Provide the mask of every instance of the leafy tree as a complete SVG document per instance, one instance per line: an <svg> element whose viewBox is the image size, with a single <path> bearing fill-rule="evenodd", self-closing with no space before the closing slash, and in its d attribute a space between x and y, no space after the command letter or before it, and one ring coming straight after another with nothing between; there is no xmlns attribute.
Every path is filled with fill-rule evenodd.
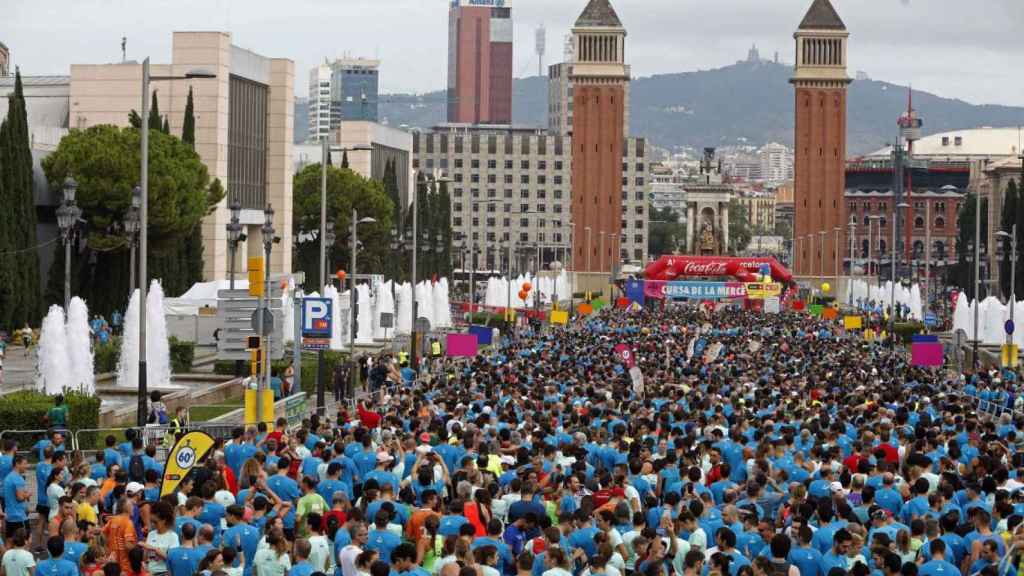
<svg viewBox="0 0 1024 576"><path fill-rule="evenodd" d="M982 198L979 203L977 194L969 193L959 212L958 218L959 226L957 240L958 263L950 268L947 278L947 283L954 286L958 286L969 298L974 299L974 277L973 250L969 250L975 239L975 216L979 204L983 216L987 211L987 198ZM981 221L981 238L987 238L988 219L983 217Z"/></svg>
<svg viewBox="0 0 1024 576"><path fill-rule="evenodd" d="M686 241L686 227L679 220L679 215L670 208L659 209L652 207L649 215L650 221L648 243L648 251L652 258L663 255L676 253L685 249Z"/></svg>
<svg viewBox="0 0 1024 576"><path fill-rule="evenodd" d="M1003 201L1000 230L1010 232L1016 223L1019 198L1017 183L1011 180L1008 184ZM1000 264L1000 288L1004 298L1009 298L1011 291L1010 285L1012 252L1009 239L997 241L1003 245L1003 255Z"/></svg>
<svg viewBox="0 0 1024 576"><path fill-rule="evenodd" d="M394 257L390 250L389 232L392 226L393 205L379 182L364 178L352 171L327 166L327 218L335 223L336 243L328 248L328 270L348 269L350 260L350 236L352 207L357 208L360 217L373 217L376 223L359 225L358 236L362 248L358 252L358 272L391 274ZM319 245L321 164L310 164L295 175L293 183L293 232L302 240L294 245L294 269L306 271L306 290L316 290L319 282Z"/></svg>
<svg viewBox="0 0 1024 576"><path fill-rule="evenodd" d="M72 130L62 140L57 150L43 161L43 167L51 186L58 186L69 174L79 182L78 202L89 225L86 245L90 247L75 260L94 264L77 266L81 293L95 310L104 313L123 308L128 296L128 240L115 224L123 222L130 206L132 189L139 183L139 130L101 125L82 130ZM211 182L207 170L196 153L180 140L159 130L149 130L149 256L148 277L162 279L166 294L177 295L191 285L192 276L184 272L181 253L211 207L223 197L223 189L218 181ZM63 268L51 272L51 282L63 281Z"/></svg>
<svg viewBox="0 0 1024 576"><path fill-rule="evenodd" d="M729 202L729 237L731 245L726 247L726 251L732 254L738 254L747 248L753 236L746 207L740 202L735 199Z"/></svg>
<svg viewBox="0 0 1024 576"><path fill-rule="evenodd" d="M184 114L182 133L182 141L188 145L193 149L195 148L195 126L194 107L193 92L191 86L188 93L186 106Z"/></svg>
<svg viewBox="0 0 1024 576"><path fill-rule="evenodd" d="M0 256L0 326L19 327L25 323L37 324L42 313L39 265L37 248L35 200L33 186L33 167L26 107L20 71L16 71L15 90L8 98L8 116L0 126L0 178L3 182L0 188L0 205L3 209L0 230L0 250L8 252Z"/></svg>

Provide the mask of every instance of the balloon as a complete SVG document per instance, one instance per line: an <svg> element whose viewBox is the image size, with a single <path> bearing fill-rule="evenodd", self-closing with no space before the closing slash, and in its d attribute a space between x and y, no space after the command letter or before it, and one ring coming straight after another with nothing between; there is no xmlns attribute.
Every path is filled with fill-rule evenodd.
<svg viewBox="0 0 1024 576"><path fill-rule="evenodd" d="M344 283L346 276L346 272L343 270L338 270L336 273L336 277L338 278L339 282Z"/></svg>
<svg viewBox="0 0 1024 576"><path fill-rule="evenodd" d="M831 288L830 284L826 282L821 285L821 291L825 293L829 293L831 289Z"/></svg>
<svg viewBox="0 0 1024 576"><path fill-rule="evenodd" d="M525 292L529 292L532 288L531 284L528 282L524 282L522 286L522 291Z"/></svg>
<svg viewBox="0 0 1024 576"><path fill-rule="evenodd" d="M521 300L525 301L528 295L529 294L525 291L520 291L518 294L518 298Z"/></svg>

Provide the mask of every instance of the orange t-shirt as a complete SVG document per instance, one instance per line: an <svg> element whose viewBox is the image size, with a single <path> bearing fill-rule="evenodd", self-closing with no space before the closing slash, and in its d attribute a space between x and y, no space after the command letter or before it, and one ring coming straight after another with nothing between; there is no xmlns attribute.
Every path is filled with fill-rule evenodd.
<svg viewBox="0 0 1024 576"><path fill-rule="evenodd" d="M411 541L416 542L421 535L421 528L424 526L427 519L432 516L441 516L432 510L422 508L416 510L411 514L406 526L406 537Z"/></svg>
<svg viewBox="0 0 1024 576"><path fill-rule="evenodd" d="M116 560L121 567L122 571L126 573L130 572L131 567L127 553L137 544L137 538L134 525L130 516L117 515L111 517L103 529L109 551L113 554Z"/></svg>

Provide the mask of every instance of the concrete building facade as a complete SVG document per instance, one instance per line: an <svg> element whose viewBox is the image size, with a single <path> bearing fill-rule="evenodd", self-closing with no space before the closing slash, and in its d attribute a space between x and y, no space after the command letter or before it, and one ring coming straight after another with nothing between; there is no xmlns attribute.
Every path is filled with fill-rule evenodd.
<svg viewBox="0 0 1024 576"><path fill-rule="evenodd" d="M776 210L775 193L766 191L753 191L738 195L737 199L747 212L748 223L752 230L759 231L767 235L772 233L775 227L776 217Z"/></svg>
<svg viewBox="0 0 1024 576"><path fill-rule="evenodd" d="M608 0L590 0L572 29L576 58L570 77L573 87L573 111L572 216L575 227L573 263L577 271L607 273L618 267L619 250L611 245L599 246L587 241L588 236L610 237L619 233L623 210L620 198L623 191L620 182L630 177L622 171L622 159L626 157L624 124L626 112L625 95L629 78L625 63L625 47L626 31Z"/></svg>
<svg viewBox="0 0 1024 576"><path fill-rule="evenodd" d="M290 59L268 58L231 44L230 32L174 32L171 63L150 65L152 76L181 76L194 69L216 73L216 78L151 82L151 89L158 94L161 111L166 112L172 135L181 133L188 91L193 89L196 143L194 147L212 177L221 179L228 196L203 222L204 276L207 280L226 278L229 267L226 225L229 219L228 201L238 198L243 206L242 221L249 239L240 252L236 268L239 273L246 271L246 256L262 255L261 228L264 207L270 203L275 211L274 223L280 243L275 245L269 267L273 273L290 273L292 250L292 153L294 85L294 65ZM129 111L141 108L141 64L129 63L71 66L70 125L81 128L102 124L127 126Z"/></svg>
<svg viewBox="0 0 1024 576"><path fill-rule="evenodd" d="M0 77L9 75L9 51L6 45L0 42Z"/></svg>
<svg viewBox="0 0 1024 576"><path fill-rule="evenodd" d="M449 185L453 232L466 240L461 248L476 247L480 252L478 267L493 270L507 267L508 250L539 252L541 264L546 267L556 259L571 269L582 269L586 265L574 259L573 230L584 230L572 217L573 142L569 137L534 128L489 126L447 125L413 134L413 168L429 172L440 168L454 181ZM621 216L614 230L604 235L596 230L581 234L579 251L584 259L588 240L592 250L592 267L598 268L593 259L603 245L607 250L615 246L622 261L642 264L647 258L647 214L650 183L645 140L631 138L620 145L625 154L619 161L623 184L616 200Z"/></svg>
<svg viewBox="0 0 1024 576"><path fill-rule="evenodd" d="M512 119L513 27L510 2L506 0L452 0L449 11L448 76L448 111L447 118L449 123L492 124L510 124Z"/></svg>
<svg viewBox="0 0 1024 576"><path fill-rule="evenodd" d="M793 158L792 151L784 145L777 143L769 143L761 148L758 153L761 179L770 183L777 183L786 181L792 178L793 174Z"/></svg>
<svg viewBox="0 0 1024 576"><path fill-rule="evenodd" d="M573 128L573 84L572 80L573 62L569 61L551 65L548 69L548 128L550 132L571 135ZM624 103L625 113L623 117L623 133L629 135L629 120L630 86L627 82L624 87ZM625 73L628 78L631 74L630 66L625 65Z"/></svg>
<svg viewBox="0 0 1024 576"><path fill-rule="evenodd" d="M806 242L800 242L795 265L797 275L812 276L812 262L816 277L837 276L840 272L835 265L839 252L846 243L845 174L847 106L847 42L849 33L829 0L814 0L794 36L796 43L796 62L794 75L791 81L795 89L795 151L794 155L795 209L794 235L796 239L806 238Z"/></svg>

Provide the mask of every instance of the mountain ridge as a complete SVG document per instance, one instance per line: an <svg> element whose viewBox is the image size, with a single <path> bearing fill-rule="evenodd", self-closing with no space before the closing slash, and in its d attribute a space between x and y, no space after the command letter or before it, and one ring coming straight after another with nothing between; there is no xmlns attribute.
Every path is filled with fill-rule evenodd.
<svg viewBox="0 0 1024 576"><path fill-rule="evenodd" d="M735 64L713 69L661 74L632 79L630 90L630 129L632 135L646 137L657 146L669 149L750 144L757 147L774 141L792 147L794 94L791 84L792 66L768 61L740 61ZM847 156L863 155L883 147L897 137L896 119L906 110L907 87L883 81L863 79L851 82L848 95ZM924 135L987 126L998 127L1024 125L1024 107L987 104L978 105L914 89L913 105L924 120ZM380 97L379 117L392 126L428 128L445 122L445 91L435 91L422 94L385 94ZM513 123L547 127L547 77L535 76L513 80Z"/></svg>

